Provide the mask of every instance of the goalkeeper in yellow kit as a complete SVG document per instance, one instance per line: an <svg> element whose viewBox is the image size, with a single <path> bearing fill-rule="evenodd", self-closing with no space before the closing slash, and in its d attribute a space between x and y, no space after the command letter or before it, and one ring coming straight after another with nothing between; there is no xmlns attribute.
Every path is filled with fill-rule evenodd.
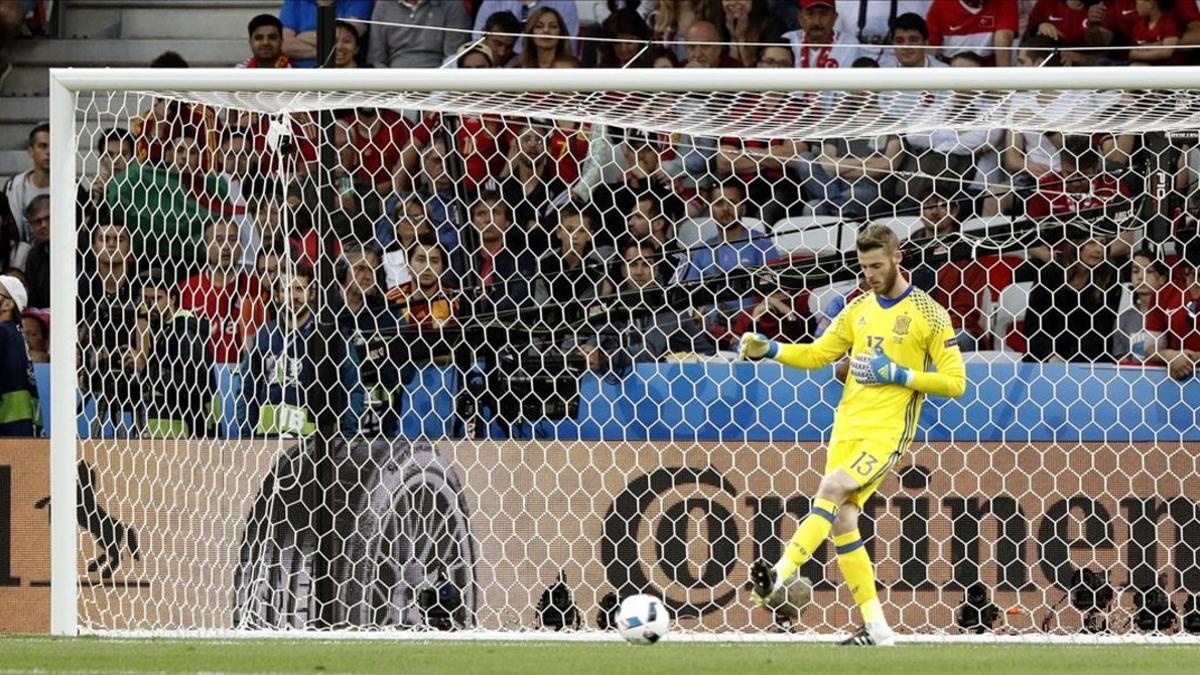
<svg viewBox="0 0 1200 675"><path fill-rule="evenodd" d="M832 532L838 564L864 619L864 627L842 644L891 646L896 642L877 597L873 567L856 525L863 505L904 454L913 439L925 394L958 398L965 390L965 368L947 310L900 275L901 255L898 238L887 225L869 225L861 230L856 241L858 260L871 290L849 303L820 338L809 344L780 344L759 334L743 334L739 349L740 358L770 358L795 368L816 369L837 361L849 351L852 363L828 443L825 471L808 515L802 520L779 561L772 567L760 560L751 567L754 600L762 607L776 607L786 598L786 586Z"/></svg>

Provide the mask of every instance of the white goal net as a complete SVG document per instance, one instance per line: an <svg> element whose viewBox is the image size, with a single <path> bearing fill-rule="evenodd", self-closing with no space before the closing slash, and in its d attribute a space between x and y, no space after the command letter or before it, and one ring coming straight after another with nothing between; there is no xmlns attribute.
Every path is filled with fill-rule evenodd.
<svg viewBox="0 0 1200 675"><path fill-rule="evenodd" d="M1145 82L1093 90L1061 89L980 71L968 87L927 91L849 70L837 91L824 74L790 73L786 88L752 78L683 91L674 73L629 73L642 88L506 73L489 88L465 71L366 77L376 88L337 83L330 73L147 75L101 85L55 71L72 89L51 132L57 151L72 152L76 181L54 182L55 223L73 222L56 260L76 259L74 282L59 282L55 308L73 304L74 326L55 321L77 352L77 376L56 379L55 405L74 406L57 436L57 500L69 465L76 501L70 537L74 551L69 625L88 632L409 631L602 633L615 600L640 591L662 596L682 632L723 636L846 632L860 620L828 542L801 571L815 584L812 600L789 625L748 601L747 566L777 559L818 486L845 365L808 372L733 358L739 336L752 330L785 342L813 340L861 289L854 235L867 222L891 225L903 243L905 275L949 310L969 369L967 394L926 404L913 447L866 505L861 524L888 619L902 635L1183 635L1200 630L1200 477L1197 473L1200 265L1200 99L1194 90Z"/></svg>

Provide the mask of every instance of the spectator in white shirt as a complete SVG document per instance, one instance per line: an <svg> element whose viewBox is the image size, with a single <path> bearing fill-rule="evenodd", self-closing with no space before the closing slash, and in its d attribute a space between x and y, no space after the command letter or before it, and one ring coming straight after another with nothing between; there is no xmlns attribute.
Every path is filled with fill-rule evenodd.
<svg viewBox="0 0 1200 675"><path fill-rule="evenodd" d="M921 16L913 13L899 15L892 24L889 43L893 47L884 51L879 61L881 67L903 67L907 68L932 67L947 67L947 64L937 58L934 49L929 47L927 24Z"/></svg>
<svg viewBox="0 0 1200 675"><path fill-rule="evenodd" d="M793 46L797 68L850 68L859 55L859 46L857 40L852 36L841 34L834 30L838 17L837 11L833 0L800 0L798 14L801 29L783 35Z"/></svg>
<svg viewBox="0 0 1200 675"><path fill-rule="evenodd" d="M839 33L856 37L861 44L884 44L889 35L889 28L899 16L909 13L914 13L923 17L929 8L930 0L835 0L838 18L835 28Z"/></svg>
<svg viewBox="0 0 1200 675"><path fill-rule="evenodd" d="M50 127L48 123L43 123L34 127L28 135L27 153L33 163L33 168L10 178L4 187L3 192L9 203L9 208L14 217L17 226L18 240L33 243L33 228L25 216L27 206L39 195L48 195L50 191Z"/></svg>

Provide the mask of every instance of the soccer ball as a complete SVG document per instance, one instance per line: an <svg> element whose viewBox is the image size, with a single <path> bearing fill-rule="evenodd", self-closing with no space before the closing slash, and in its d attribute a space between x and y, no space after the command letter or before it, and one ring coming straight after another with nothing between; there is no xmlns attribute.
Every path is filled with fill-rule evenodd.
<svg viewBox="0 0 1200 675"><path fill-rule="evenodd" d="M624 599L621 603L616 616L616 625L619 633L631 644L645 645L654 644L668 633L670 625L670 617L667 608L660 598L646 594L637 594Z"/></svg>

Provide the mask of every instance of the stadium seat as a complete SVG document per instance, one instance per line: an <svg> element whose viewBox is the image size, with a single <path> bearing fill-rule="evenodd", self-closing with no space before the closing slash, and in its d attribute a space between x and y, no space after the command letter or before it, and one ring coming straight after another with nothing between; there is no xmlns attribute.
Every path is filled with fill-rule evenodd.
<svg viewBox="0 0 1200 675"><path fill-rule="evenodd" d="M916 232L922 229L923 223L920 216L897 216L893 217L876 219L872 222L875 224L883 224L889 226L897 235L901 241L907 240Z"/></svg>
<svg viewBox="0 0 1200 675"><path fill-rule="evenodd" d="M1010 225L1012 221L1011 217L1001 215L986 217L976 217L970 218L961 223L960 227L960 231L964 233L983 230L987 228L1001 226Z"/></svg>
<svg viewBox="0 0 1200 675"><path fill-rule="evenodd" d="M1010 350L979 350L963 352L964 363L981 363L985 364L1006 363L1012 363L1021 361L1021 354Z"/></svg>
<svg viewBox="0 0 1200 675"><path fill-rule="evenodd" d="M838 216L801 216L781 219L774 224L775 247L782 252L789 253L801 251L817 253L833 253L848 250L853 246L854 239L852 226L841 226ZM842 243L839 247L839 234Z"/></svg>
<svg viewBox="0 0 1200 675"><path fill-rule="evenodd" d="M238 400L241 395L241 383L240 366L236 364L214 364L212 372L215 389L214 394L218 402L214 404L217 420L218 433L224 438L236 437L240 435L241 422L238 418Z"/></svg>
<svg viewBox="0 0 1200 675"><path fill-rule="evenodd" d="M1023 322L1025 314L1029 301L1029 295L1034 282L1015 282L1001 290L1000 295L991 324L994 328L997 344L1002 350L1006 348L1006 338L1013 327Z"/></svg>
<svg viewBox="0 0 1200 675"><path fill-rule="evenodd" d="M815 317L819 317L830 300L838 296L846 296L856 288L859 282L856 279L842 282L838 282L814 289L809 293L809 310L811 315Z"/></svg>
<svg viewBox="0 0 1200 675"><path fill-rule="evenodd" d="M1118 306L1117 317L1121 317L1126 312L1134 307L1135 294L1131 285L1123 283L1120 286L1120 300Z"/></svg>

